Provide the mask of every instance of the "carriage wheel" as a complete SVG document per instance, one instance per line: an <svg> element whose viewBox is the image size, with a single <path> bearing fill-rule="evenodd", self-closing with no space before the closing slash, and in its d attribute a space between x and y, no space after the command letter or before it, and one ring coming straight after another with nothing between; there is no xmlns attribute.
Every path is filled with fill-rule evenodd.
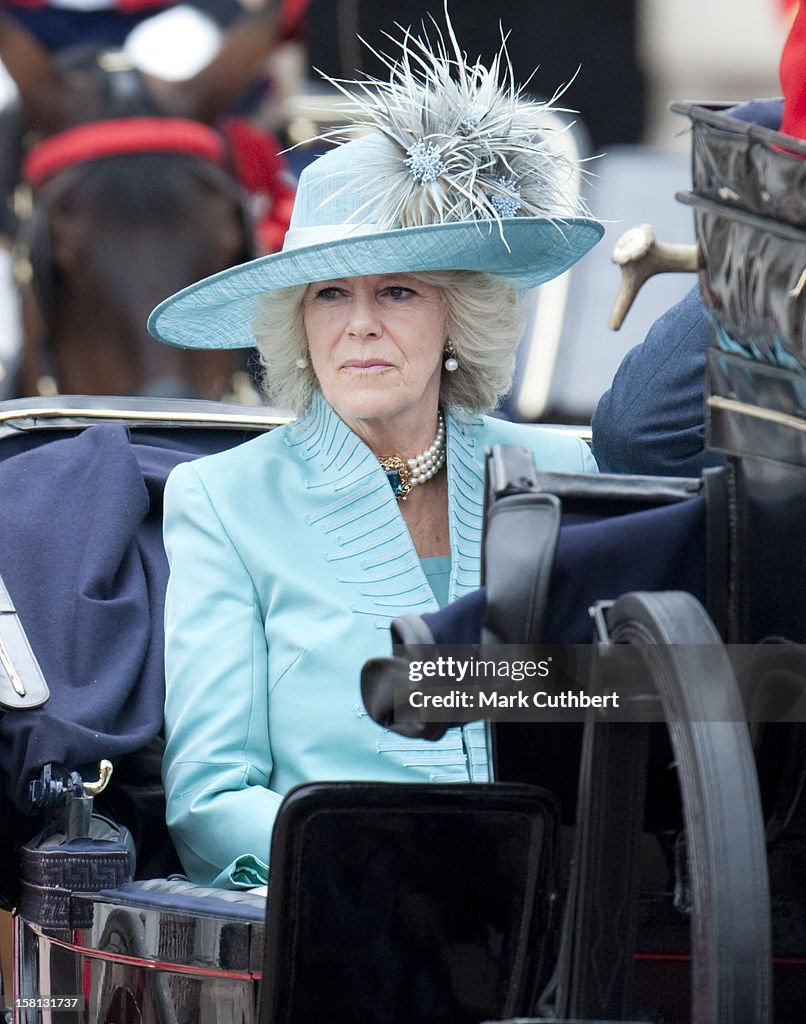
<svg viewBox="0 0 806 1024"><path fill-rule="evenodd" d="M771 962L770 907L763 820L750 736L730 663L717 631L701 605L687 592L630 593L617 600L605 615L612 642L635 645L666 719L677 771L687 845L691 894L691 947L692 981L690 1011L691 1024L767 1024L771 1018ZM643 787L648 726L638 723L588 723L578 812L575 874L569 893L568 916L559 966L557 1016L599 1016L607 997L616 1020L630 1006L632 953L637 915L637 847L642 820ZM601 953L604 928L609 928L612 950ZM610 979L606 993L600 981Z"/></svg>

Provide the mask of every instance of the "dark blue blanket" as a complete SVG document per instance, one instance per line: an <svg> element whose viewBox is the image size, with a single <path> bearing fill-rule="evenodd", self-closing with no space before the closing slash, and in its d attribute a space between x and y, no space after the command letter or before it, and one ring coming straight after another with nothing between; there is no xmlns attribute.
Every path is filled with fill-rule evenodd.
<svg viewBox="0 0 806 1024"><path fill-rule="evenodd" d="M47 443L32 437L29 447L0 460L0 569L49 686L51 699L40 709L7 714L0 719L0 770L5 791L20 810L29 809L27 783L45 763L55 762L97 778L97 762L104 756L112 761L149 743L161 730L163 701L163 596L168 571L161 538L162 489L168 473L175 464L200 453L196 443L183 446L152 436L132 444L127 427L107 424ZM8 449L20 448L14 439Z"/></svg>
<svg viewBox="0 0 806 1024"><path fill-rule="evenodd" d="M593 626L588 609L598 600L614 599L629 591L686 590L705 604L707 563L705 532L706 522L706 500L700 496L687 501L609 518L564 522L559 535L546 610L543 634L546 644L586 644L592 640ZM478 644L485 613L485 598L483 590L473 593L437 612L423 616L438 644Z"/></svg>

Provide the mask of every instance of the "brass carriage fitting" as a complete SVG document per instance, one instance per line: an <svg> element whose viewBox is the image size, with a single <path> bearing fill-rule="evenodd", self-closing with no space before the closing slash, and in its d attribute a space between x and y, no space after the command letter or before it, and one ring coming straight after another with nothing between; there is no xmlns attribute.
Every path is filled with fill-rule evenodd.
<svg viewBox="0 0 806 1024"><path fill-rule="evenodd" d="M113 765L108 759L102 759L99 764L99 779L95 782L83 782L83 788L84 794L94 797L98 796L106 787L110 779L113 772Z"/></svg>
<svg viewBox="0 0 806 1024"><path fill-rule="evenodd" d="M613 248L612 261L622 268L621 284L609 320L609 328L616 331L620 328L634 300L645 281L656 274L666 272L697 272L701 265L701 254L698 244L672 244L659 242L652 227L646 223L632 228L621 235Z"/></svg>

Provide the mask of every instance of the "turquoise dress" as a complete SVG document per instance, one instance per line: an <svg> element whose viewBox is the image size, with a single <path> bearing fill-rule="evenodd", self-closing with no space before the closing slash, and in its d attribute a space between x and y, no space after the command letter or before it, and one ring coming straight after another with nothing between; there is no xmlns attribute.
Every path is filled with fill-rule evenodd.
<svg viewBox="0 0 806 1024"><path fill-rule="evenodd" d="M420 560L427 581L440 608L444 608L449 602L449 592L451 565L451 557L449 555L424 558Z"/></svg>
<svg viewBox="0 0 806 1024"><path fill-rule="evenodd" d="M172 472L165 490L164 535L171 571L166 597L166 747L163 763L168 825L187 874L194 882L239 888L266 882L272 824L284 794L294 785L314 780L483 781L489 777L484 729L481 722L451 729L435 743L405 738L384 729L368 718L360 696L360 670L367 659L391 653L390 622L398 616L431 612L479 587L485 450L496 442L533 449L538 464L549 470L595 470L589 449L575 437L493 419L446 413L446 462L451 559L446 581L445 566L421 565L386 477L373 453L318 395L308 415L227 451L180 465Z"/></svg>

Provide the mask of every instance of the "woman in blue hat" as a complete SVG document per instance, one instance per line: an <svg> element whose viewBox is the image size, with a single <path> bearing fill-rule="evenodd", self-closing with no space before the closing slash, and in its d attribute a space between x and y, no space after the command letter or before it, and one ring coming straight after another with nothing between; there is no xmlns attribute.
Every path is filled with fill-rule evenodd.
<svg viewBox="0 0 806 1024"><path fill-rule="evenodd" d="M509 386L524 322L523 292L565 271L601 238L602 228L586 214L571 183L575 173L544 128L548 105L527 101L501 70L502 52L489 68L467 65L451 34L451 51L406 36L388 82L363 82L353 136L308 166L301 176L290 230L281 252L218 274L165 301L151 314L150 329L162 341L188 347L259 346L269 398L297 414L291 422L227 452L181 465L170 476L165 495L165 541L171 568L166 611L166 745L164 776L170 829L187 873L193 881L238 889L265 883L272 822L284 793L305 780L467 781L488 779L486 739L479 723L451 729L438 743L402 738L372 723L362 707L359 686L363 662L390 651L389 623L402 614L428 612L479 587L485 449L498 442L532 449L538 465L551 470L596 470L588 448L575 437L487 417Z"/></svg>

